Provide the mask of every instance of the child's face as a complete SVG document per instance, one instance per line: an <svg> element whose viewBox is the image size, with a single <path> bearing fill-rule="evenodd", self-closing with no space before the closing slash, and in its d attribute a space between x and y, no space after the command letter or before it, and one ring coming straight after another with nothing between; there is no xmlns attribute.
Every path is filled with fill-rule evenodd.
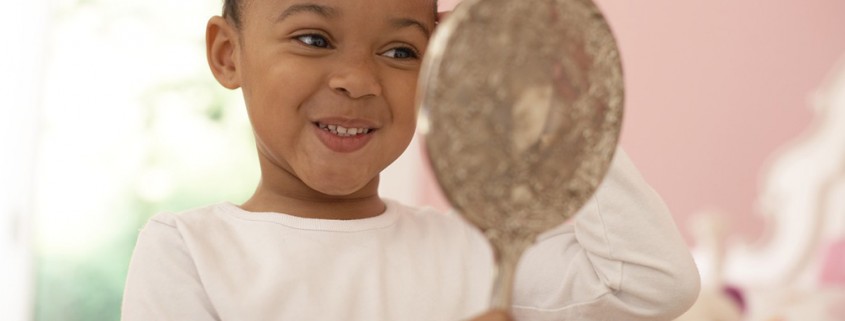
<svg viewBox="0 0 845 321"><path fill-rule="evenodd" d="M414 99L421 58L435 24L434 0L291 0L285 1L249 0L242 12L240 40L235 51L235 62L238 66L239 84L242 88L261 157L272 166L264 166L263 171L272 170L278 174L295 176L311 189L330 195L348 195L374 183L379 173L402 153L412 139L416 122Z"/></svg>

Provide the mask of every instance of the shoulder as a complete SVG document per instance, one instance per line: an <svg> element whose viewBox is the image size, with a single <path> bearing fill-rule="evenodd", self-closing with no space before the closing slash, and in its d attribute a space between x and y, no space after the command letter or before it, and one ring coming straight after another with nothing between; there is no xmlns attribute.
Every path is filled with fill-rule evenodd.
<svg viewBox="0 0 845 321"><path fill-rule="evenodd" d="M228 207L235 206L229 203L217 203L178 212L162 212L155 215L150 218L149 222L175 227L176 225L201 221L205 221L210 217L220 216L222 214L228 211Z"/></svg>
<svg viewBox="0 0 845 321"><path fill-rule="evenodd" d="M192 266L190 246L191 233L187 232L194 226L203 224L209 221L200 218L213 217L217 204L182 212L162 212L151 217L140 231L136 242L132 260L132 265L152 266L166 262L173 266Z"/></svg>
<svg viewBox="0 0 845 321"><path fill-rule="evenodd" d="M143 240L152 241L156 239L169 238L185 239L185 234L192 234L191 231L212 229L225 223L227 214L227 207L234 206L228 203L220 203L196 208L180 212L161 212L151 217L140 231L139 241Z"/></svg>

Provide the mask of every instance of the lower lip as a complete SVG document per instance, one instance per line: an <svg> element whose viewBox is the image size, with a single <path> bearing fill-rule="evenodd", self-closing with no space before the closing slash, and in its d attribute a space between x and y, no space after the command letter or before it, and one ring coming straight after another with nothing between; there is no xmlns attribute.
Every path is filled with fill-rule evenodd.
<svg viewBox="0 0 845 321"><path fill-rule="evenodd" d="M340 153L350 153L362 149L369 141L372 137L372 130L370 133L351 136L339 136L318 127L319 126L314 126L317 133L317 136L324 145L332 151Z"/></svg>

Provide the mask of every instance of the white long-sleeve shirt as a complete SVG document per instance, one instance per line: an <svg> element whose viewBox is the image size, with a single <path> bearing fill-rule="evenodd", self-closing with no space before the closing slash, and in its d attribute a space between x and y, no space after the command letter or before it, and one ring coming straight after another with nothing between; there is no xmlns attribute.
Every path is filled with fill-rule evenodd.
<svg viewBox="0 0 845 321"><path fill-rule="evenodd" d="M347 321L462 320L483 312L488 306L494 273L492 251L482 234L454 213L441 214L430 209L417 209L386 200L387 210L379 216L357 220L328 220L304 218L285 214L249 212L227 202L177 214L165 213L154 216L140 233L130 266L123 302L122 321L182 320L203 321L343 320ZM571 224L565 224L539 236L537 244L526 251L517 270L513 311L516 320L671 320L691 306L699 291L699 277L690 255L665 206L620 149L603 184Z"/></svg>

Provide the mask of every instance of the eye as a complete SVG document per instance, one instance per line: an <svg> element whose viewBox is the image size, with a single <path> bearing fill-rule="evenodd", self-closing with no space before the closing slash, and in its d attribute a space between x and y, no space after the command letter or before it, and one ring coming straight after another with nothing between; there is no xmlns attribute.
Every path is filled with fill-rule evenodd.
<svg viewBox="0 0 845 321"><path fill-rule="evenodd" d="M416 50L408 47L399 47L388 50L381 55L392 58L399 59L415 59L420 57Z"/></svg>
<svg viewBox="0 0 845 321"><path fill-rule="evenodd" d="M317 34L307 34L301 35L296 37L297 40L306 45L321 48L331 48L331 47L327 38L321 35Z"/></svg>

